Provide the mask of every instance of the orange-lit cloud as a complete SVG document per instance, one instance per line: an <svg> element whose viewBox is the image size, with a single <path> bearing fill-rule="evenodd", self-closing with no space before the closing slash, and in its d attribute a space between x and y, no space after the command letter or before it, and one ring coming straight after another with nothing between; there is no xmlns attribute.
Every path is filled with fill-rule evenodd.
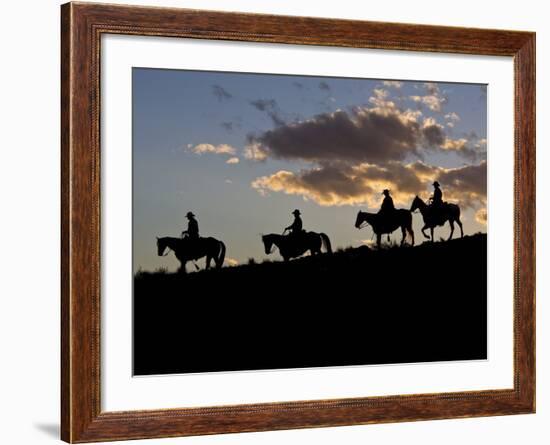
<svg viewBox="0 0 550 445"><path fill-rule="evenodd" d="M475 217L476 221L481 224L484 225L488 224L487 223L487 211L486 206L485 208L481 208L476 212Z"/></svg>
<svg viewBox="0 0 550 445"><path fill-rule="evenodd" d="M418 95L408 96L411 100L427 107L432 111L437 112L442 112L442 106L447 102L447 98L442 95L438 86L434 83L425 83L424 86L426 90L426 95Z"/></svg>
<svg viewBox="0 0 550 445"><path fill-rule="evenodd" d="M416 194L428 198L428 187L435 179L441 183L447 200L459 203L463 207L479 208L485 205L486 195L486 162L475 165L449 169L429 165L419 162L405 164L394 162L383 165L363 163L355 166L337 165L325 166L293 172L281 170L271 175L257 178L250 185L264 195L273 192L280 192L291 195L298 195L324 206L365 205L371 208L377 208L381 200L380 192L385 189L390 189L396 205L408 207Z"/></svg>
<svg viewBox="0 0 550 445"><path fill-rule="evenodd" d="M298 171L280 170L253 180L251 186L264 196L275 193L299 196L323 206L361 205L374 209L380 206L382 189L390 189L396 206L408 208L416 194L427 200L431 193L431 185L435 179L441 183L445 200L457 203L464 209L475 209L477 221L482 221L486 204L486 141L473 134L465 137L455 138L448 134L446 124L460 121L458 114L451 112L438 117L424 115L423 108L411 109L398 106L387 88L400 88L397 84L383 83L383 87L374 88L367 105L315 115L308 119L277 123L275 127L258 135L250 135L242 155L248 160L265 161L269 158L305 162L310 165ZM444 154L453 153L473 163L455 168L445 168L424 163L424 156L427 152ZM447 101L436 84L425 83L425 95L413 99L433 111L440 112Z"/></svg>
<svg viewBox="0 0 550 445"><path fill-rule="evenodd" d="M225 261L229 266L235 266L239 265L239 261L233 258L227 257L226 256Z"/></svg>

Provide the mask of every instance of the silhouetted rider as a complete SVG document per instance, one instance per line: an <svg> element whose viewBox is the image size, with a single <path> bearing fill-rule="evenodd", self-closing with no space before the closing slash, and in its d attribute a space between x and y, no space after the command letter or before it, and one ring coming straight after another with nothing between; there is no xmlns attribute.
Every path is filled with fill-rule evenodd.
<svg viewBox="0 0 550 445"><path fill-rule="evenodd" d="M380 209L379 214L386 215L390 214L395 210L395 206L394 205L393 200L388 189L384 189L383 192L384 198Z"/></svg>
<svg viewBox="0 0 550 445"><path fill-rule="evenodd" d="M434 190L433 194L430 198L431 203L433 208L438 210L439 209L443 206L442 193L439 182L435 180L433 184Z"/></svg>
<svg viewBox="0 0 550 445"><path fill-rule="evenodd" d="M190 240L197 240L199 237L199 228L197 220L195 219L195 215L191 212L187 212L186 216L188 220L188 229L182 232L182 237L186 238Z"/></svg>
<svg viewBox="0 0 550 445"><path fill-rule="evenodd" d="M302 220L300 216L301 215L300 210L296 209L291 213L294 215L294 219L293 223L289 226L285 228L285 231L290 231L291 236L292 235L297 235L301 234L303 226Z"/></svg>

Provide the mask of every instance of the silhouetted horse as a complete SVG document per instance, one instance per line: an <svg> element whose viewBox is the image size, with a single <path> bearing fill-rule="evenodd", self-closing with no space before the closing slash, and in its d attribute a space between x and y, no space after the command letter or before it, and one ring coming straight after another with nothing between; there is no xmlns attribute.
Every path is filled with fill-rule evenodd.
<svg viewBox="0 0 550 445"><path fill-rule="evenodd" d="M214 259L217 268L221 268L223 264L225 256L226 248L223 242L211 237L201 238L191 241L186 239L169 237L157 237L158 256L163 256L167 248L173 251L177 259L181 262L181 266L178 272L183 273L187 272L185 266L188 261L199 259L206 256L206 269L210 268L211 259Z"/></svg>
<svg viewBox="0 0 550 445"><path fill-rule="evenodd" d="M318 233L309 231L298 235L291 235L269 234L261 236L264 244L266 254L272 253L273 245L277 247L281 256L283 257L284 261L301 256L309 250L312 255L320 254L323 244L327 253L332 253L331 243L329 237L324 233Z"/></svg>
<svg viewBox="0 0 550 445"><path fill-rule="evenodd" d="M451 230L448 240L452 238L454 231L454 221L459 225L461 233L461 239L463 236L463 227L460 218L460 209L458 205L450 203L444 203L440 209L436 212L427 204L417 196L413 200L410 211L413 212L417 209L419 209L422 215L424 223L422 230L422 232L425 237L434 241L434 228L437 226L443 226L448 220ZM424 232L429 227L431 236L429 236Z"/></svg>
<svg viewBox="0 0 550 445"><path fill-rule="evenodd" d="M412 245L414 245L414 233L412 229L412 215L407 209L397 209L389 214L378 214L359 211L356 218L355 227L361 229L364 223L371 225L377 238L377 246L380 247L381 243L381 238L383 234L389 234L401 227L402 235L401 246L405 242L407 231L412 238Z"/></svg>

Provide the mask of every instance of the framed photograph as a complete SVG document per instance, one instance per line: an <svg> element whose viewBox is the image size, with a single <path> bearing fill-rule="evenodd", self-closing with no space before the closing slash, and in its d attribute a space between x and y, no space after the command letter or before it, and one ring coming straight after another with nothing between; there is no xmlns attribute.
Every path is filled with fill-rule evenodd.
<svg viewBox="0 0 550 445"><path fill-rule="evenodd" d="M115 5L69 3L62 6L62 340L62 439L70 443L527 413L535 412L535 33Z"/></svg>

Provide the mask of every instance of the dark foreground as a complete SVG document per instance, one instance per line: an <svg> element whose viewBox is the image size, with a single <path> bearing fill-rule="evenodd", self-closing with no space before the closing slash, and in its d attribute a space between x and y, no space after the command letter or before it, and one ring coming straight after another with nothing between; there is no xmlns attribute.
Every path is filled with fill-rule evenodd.
<svg viewBox="0 0 550 445"><path fill-rule="evenodd" d="M278 262L238 266L180 276L161 273L140 273L134 279L134 375L378 364L483 359L487 358L486 236L481 234L454 241L376 251L363 247L316 257L307 257L286 263Z"/></svg>

